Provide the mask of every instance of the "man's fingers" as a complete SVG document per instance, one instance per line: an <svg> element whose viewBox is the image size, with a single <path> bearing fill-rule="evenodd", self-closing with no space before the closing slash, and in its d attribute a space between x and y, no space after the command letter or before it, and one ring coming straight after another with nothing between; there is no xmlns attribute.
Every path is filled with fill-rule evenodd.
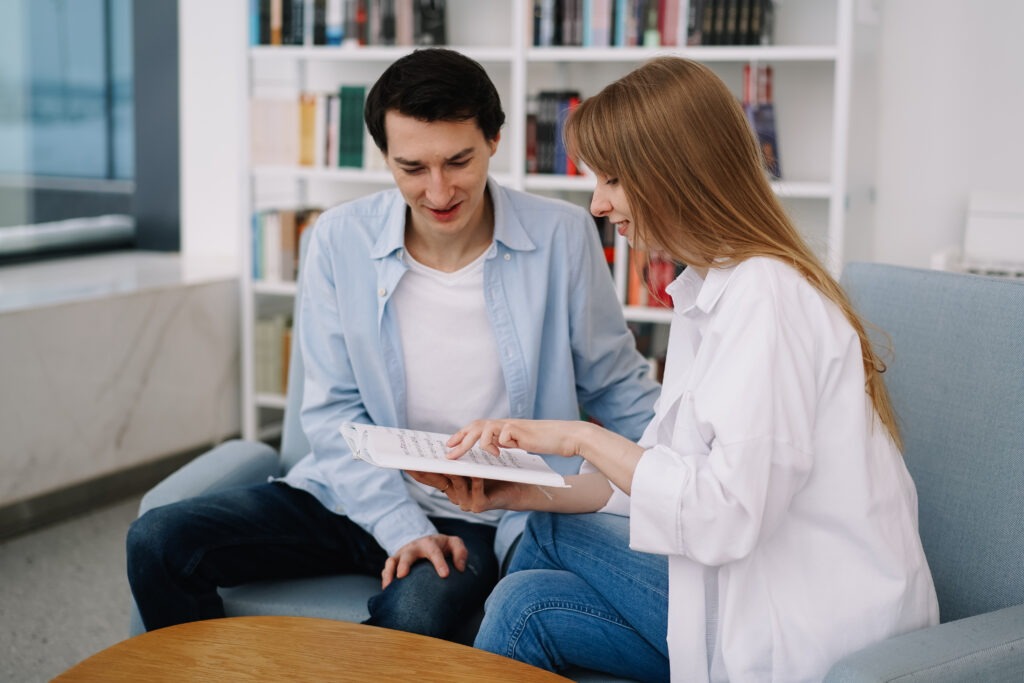
<svg viewBox="0 0 1024 683"><path fill-rule="evenodd" d="M396 558L394 557L390 557L386 560L384 568L382 571L382 590L386 589L395 578Z"/></svg>
<svg viewBox="0 0 1024 683"><path fill-rule="evenodd" d="M426 558L433 564L438 575L442 578L446 578L449 574L449 569L447 561L441 548L438 545L432 544L426 554Z"/></svg>
<svg viewBox="0 0 1024 683"><path fill-rule="evenodd" d="M461 572L465 570L468 559L468 550L461 538L452 535L449 539L449 547L454 566Z"/></svg>

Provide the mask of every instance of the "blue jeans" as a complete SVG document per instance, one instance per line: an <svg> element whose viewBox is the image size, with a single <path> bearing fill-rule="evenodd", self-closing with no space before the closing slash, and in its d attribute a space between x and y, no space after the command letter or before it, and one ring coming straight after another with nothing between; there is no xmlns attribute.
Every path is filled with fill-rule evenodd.
<svg viewBox="0 0 1024 683"><path fill-rule="evenodd" d="M474 646L556 672L575 666L644 681L668 681L669 675L667 636L668 581L666 557L633 551L628 548L629 519L607 514L570 515L532 512L507 574L499 583L486 602L486 613Z"/></svg>
<svg viewBox="0 0 1024 683"><path fill-rule="evenodd" d="M218 589L255 581L335 574L362 574L379 578L388 554L373 537L345 516L332 513L310 494L281 483L268 483L194 498L150 510L132 523L127 536L127 569L132 592L147 631L179 623L225 616ZM465 572L456 571L449 558L450 576L441 579L430 562L415 562L409 574L370 599L368 624L451 639L478 613L499 575L493 549L494 527L454 519L430 518L440 533L461 537L470 552Z"/></svg>

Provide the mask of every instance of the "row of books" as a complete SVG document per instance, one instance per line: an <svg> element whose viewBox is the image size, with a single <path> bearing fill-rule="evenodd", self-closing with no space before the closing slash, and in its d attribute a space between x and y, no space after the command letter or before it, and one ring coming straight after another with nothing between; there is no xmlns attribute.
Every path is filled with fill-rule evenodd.
<svg viewBox="0 0 1024 683"><path fill-rule="evenodd" d="M288 381L289 360L292 336L292 319L283 315L256 318L253 327L253 352L254 388L257 393L281 395L286 393Z"/></svg>
<svg viewBox="0 0 1024 683"><path fill-rule="evenodd" d="M533 0L533 46L538 47L567 46L596 47L671 47L683 45L755 45L771 43L774 8L774 0L688 0L618 0Z"/></svg>
<svg viewBox="0 0 1024 683"><path fill-rule="evenodd" d="M680 45L686 36L687 26L681 15L682 0L533 0L533 43L534 47L575 46L589 47L668 46Z"/></svg>
<svg viewBox="0 0 1024 683"><path fill-rule="evenodd" d="M272 282L292 282L297 281L299 257L299 246L302 234L305 230L313 225L323 210L317 208L305 208L301 209L271 209L255 212L252 218L252 276L254 280Z"/></svg>
<svg viewBox="0 0 1024 683"><path fill-rule="evenodd" d="M688 26L686 44L692 46L725 45L768 45L773 43L774 9L774 0L690 0L687 21Z"/></svg>
<svg viewBox="0 0 1024 683"><path fill-rule="evenodd" d="M531 173L568 175L581 175L581 172L567 154L563 138L564 125L570 111L580 103L580 92L573 90L563 91L542 91L528 98L525 141L526 149L526 172Z"/></svg>
<svg viewBox="0 0 1024 683"><path fill-rule="evenodd" d="M305 45L328 46L354 45L359 46L376 45L385 46L446 45L446 0L250 0L250 44L255 45Z"/></svg>
<svg viewBox="0 0 1024 683"><path fill-rule="evenodd" d="M366 166L367 133L364 126L363 113L366 91L365 85L341 85L336 93L321 93L303 92L296 98L253 98L251 102L251 149L252 163L258 165L296 165L319 167L349 167L362 168Z"/></svg>

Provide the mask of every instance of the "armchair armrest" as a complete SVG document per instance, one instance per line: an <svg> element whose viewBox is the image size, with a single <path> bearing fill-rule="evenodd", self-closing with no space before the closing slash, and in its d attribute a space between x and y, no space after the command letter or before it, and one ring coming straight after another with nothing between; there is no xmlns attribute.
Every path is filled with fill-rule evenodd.
<svg viewBox="0 0 1024 683"><path fill-rule="evenodd" d="M233 487L264 482L269 477L279 475L281 467L279 454L265 443L235 439L224 443L199 456L161 481L143 496L139 511L140 515L150 509L187 498Z"/></svg>
<svg viewBox="0 0 1024 683"><path fill-rule="evenodd" d="M901 635L868 647L841 660L833 666L825 679L826 683L862 683L903 680L918 682L952 682L970 680L992 682L1024 680L1024 604L951 622Z"/></svg>

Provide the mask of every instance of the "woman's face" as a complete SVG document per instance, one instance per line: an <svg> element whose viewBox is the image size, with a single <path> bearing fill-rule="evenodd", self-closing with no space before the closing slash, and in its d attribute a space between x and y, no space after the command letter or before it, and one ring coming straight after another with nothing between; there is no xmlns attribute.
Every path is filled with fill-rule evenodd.
<svg viewBox="0 0 1024 683"><path fill-rule="evenodd" d="M606 217L615 227L619 234L626 237L631 247L640 248L644 245L635 245L636 233L632 213L621 184L617 178L597 173L597 185L593 193L590 210L596 217Z"/></svg>

